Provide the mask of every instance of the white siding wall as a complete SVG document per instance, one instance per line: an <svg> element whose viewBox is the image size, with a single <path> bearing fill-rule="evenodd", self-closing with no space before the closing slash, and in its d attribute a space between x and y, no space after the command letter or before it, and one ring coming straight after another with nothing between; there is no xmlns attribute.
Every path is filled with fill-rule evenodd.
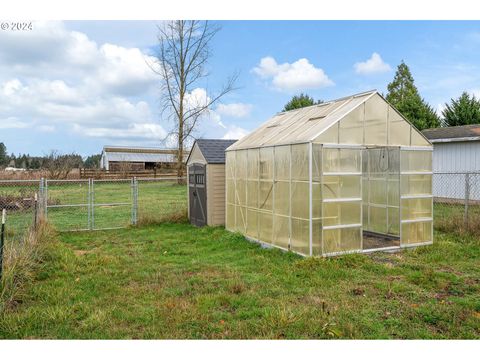
<svg viewBox="0 0 480 360"><path fill-rule="evenodd" d="M433 162L433 173L451 173L480 172L480 141L471 141L467 142L434 143ZM455 175L437 174L433 176L433 195L437 197L442 197L459 199L463 199L465 194L465 175L461 174ZM470 183L470 199L475 200L480 200L480 184L476 181L478 177L473 177Z"/></svg>

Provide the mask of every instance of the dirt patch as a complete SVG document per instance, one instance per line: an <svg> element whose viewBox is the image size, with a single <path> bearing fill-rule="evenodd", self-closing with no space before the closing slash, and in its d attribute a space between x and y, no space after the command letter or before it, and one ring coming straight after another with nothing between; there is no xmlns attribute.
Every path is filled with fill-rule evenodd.
<svg viewBox="0 0 480 360"><path fill-rule="evenodd" d="M80 257L87 254L93 253L93 250L73 250L73 251L75 255Z"/></svg>

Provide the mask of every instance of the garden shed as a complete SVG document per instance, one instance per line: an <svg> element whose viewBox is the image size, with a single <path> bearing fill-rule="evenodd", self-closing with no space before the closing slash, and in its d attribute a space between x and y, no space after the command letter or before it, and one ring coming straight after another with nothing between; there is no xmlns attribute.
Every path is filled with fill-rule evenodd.
<svg viewBox="0 0 480 360"><path fill-rule="evenodd" d="M188 196L188 214L191 223L197 226L209 225L213 226L225 224L225 152L226 148L233 144L236 140L213 139L197 139L194 144L187 160Z"/></svg>
<svg viewBox="0 0 480 360"><path fill-rule="evenodd" d="M309 256L327 256L345 253L395 249L432 243L432 144L375 90L331 101L299 109L278 113L257 129L228 148L226 154L226 229L243 233L247 238Z"/></svg>

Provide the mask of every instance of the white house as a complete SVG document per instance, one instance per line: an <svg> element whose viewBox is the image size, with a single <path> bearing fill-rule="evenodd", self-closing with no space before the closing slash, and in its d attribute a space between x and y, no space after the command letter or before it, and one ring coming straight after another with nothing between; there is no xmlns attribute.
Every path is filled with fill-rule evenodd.
<svg viewBox="0 0 480 360"><path fill-rule="evenodd" d="M459 199L464 199L466 191L470 194L469 198L473 200L480 200L480 180L480 175L474 175L474 173L480 173L480 124L429 129L423 131L424 136L434 145L433 158L433 194L435 197ZM468 181L469 188L465 185Z"/></svg>

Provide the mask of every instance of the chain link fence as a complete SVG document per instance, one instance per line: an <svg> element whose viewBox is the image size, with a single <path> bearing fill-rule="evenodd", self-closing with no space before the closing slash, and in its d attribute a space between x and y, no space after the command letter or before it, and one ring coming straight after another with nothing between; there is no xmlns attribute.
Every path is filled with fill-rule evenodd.
<svg viewBox="0 0 480 360"><path fill-rule="evenodd" d="M5 243L18 241L22 241L27 233L32 229L40 214L41 201L39 197L40 183L38 180L0 180L0 212L4 209L6 210L8 225L6 226L4 235Z"/></svg>
<svg viewBox="0 0 480 360"><path fill-rule="evenodd" d="M434 201L434 224L435 228L445 231L466 232L480 233L480 173L475 172L457 173L434 173L432 177L432 182Z"/></svg>
<svg viewBox="0 0 480 360"><path fill-rule="evenodd" d="M90 179L66 180L0 180L0 210L7 209L7 223L5 236L6 242L15 241L20 241L33 226L39 218L43 217L59 231L100 230L125 227L139 223L149 223L167 221L176 221L186 219L187 209L187 191L183 179L171 178L141 179L125 179L98 180Z"/></svg>

